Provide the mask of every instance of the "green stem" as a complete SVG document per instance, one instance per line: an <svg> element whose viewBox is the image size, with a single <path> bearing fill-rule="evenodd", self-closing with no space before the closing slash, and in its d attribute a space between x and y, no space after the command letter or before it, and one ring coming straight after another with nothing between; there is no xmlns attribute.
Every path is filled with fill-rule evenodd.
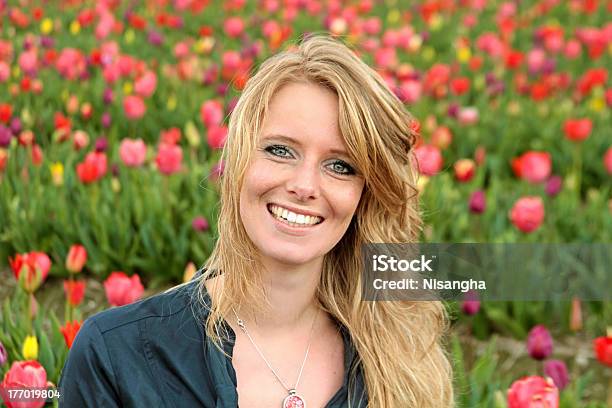
<svg viewBox="0 0 612 408"><path fill-rule="evenodd" d="M578 144L574 150L574 161L575 183L576 183L575 187L579 204L581 200L581 187L582 155L582 145Z"/></svg>
<svg viewBox="0 0 612 408"><path fill-rule="evenodd" d="M33 335L33 324L32 322L33 318L31 312L33 304L33 300L34 296L31 292L28 296L26 311L28 324L28 333L32 335Z"/></svg>

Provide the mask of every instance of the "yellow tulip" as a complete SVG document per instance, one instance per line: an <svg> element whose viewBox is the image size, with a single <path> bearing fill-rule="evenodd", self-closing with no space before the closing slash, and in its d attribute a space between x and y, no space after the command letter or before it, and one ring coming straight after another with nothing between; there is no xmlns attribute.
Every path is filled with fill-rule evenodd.
<svg viewBox="0 0 612 408"><path fill-rule="evenodd" d="M590 109L595 112L601 112L605 107L605 102L603 98L599 97L594 97L590 99L589 104Z"/></svg>
<svg viewBox="0 0 612 408"><path fill-rule="evenodd" d="M388 12L387 19L388 23L393 24L397 23L400 20L401 16L401 15L399 11L400 10L394 9Z"/></svg>
<svg viewBox="0 0 612 408"><path fill-rule="evenodd" d="M25 360L36 360L38 357L38 351L39 347L37 339L35 336L28 335L25 339L22 349L22 355Z"/></svg>
<svg viewBox="0 0 612 408"><path fill-rule="evenodd" d="M12 72L12 74L14 78L18 78L20 75L21 71L19 67L18 66L14 66Z"/></svg>
<svg viewBox="0 0 612 408"><path fill-rule="evenodd" d="M133 90L133 86L131 82L125 82L123 86L123 91L125 95L129 95L131 94Z"/></svg>
<svg viewBox="0 0 612 408"><path fill-rule="evenodd" d="M438 14L433 14L429 22L432 31L438 31L442 26L444 21L442 17Z"/></svg>
<svg viewBox="0 0 612 408"><path fill-rule="evenodd" d="M71 22L70 26L70 30L71 34L76 35L80 32L81 28L81 27L80 23L76 20L75 20Z"/></svg>
<svg viewBox="0 0 612 408"><path fill-rule="evenodd" d="M50 165L50 169L54 185L59 186L63 185L63 180L64 168L62 163L61 162L57 162Z"/></svg>
<svg viewBox="0 0 612 408"><path fill-rule="evenodd" d="M467 47L460 47L457 51L457 58L461 63L465 63L469 61L471 57L471 50Z"/></svg>
<svg viewBox="0 0 612 408"><path fill-rule="evenodd" d="M40 28L42 33L45 34L49 34L53 29L53 21L49 18L45 18L41 23Z"/></svg>
<svg viewBox="0 0 612 408"><path fill-rule="evenodd" d="M173 111L175 109L177 105L177 101L176 96L172 95L168 98L167 103L167 108L169 111Z"/></svg>
<svg viewBox="0 0 612 408"><path fill-rule="evenodd" d="M134 41L135 37L135 32L131 29L127 29L124 36L124 40L126 44L130 44Z"/></svg>

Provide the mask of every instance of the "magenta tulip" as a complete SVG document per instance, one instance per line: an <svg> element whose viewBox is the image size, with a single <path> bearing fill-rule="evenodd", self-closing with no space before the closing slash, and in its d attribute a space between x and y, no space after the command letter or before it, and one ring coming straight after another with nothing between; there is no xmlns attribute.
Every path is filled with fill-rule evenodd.
<svg viewBox="0 0 612 408"><path fill-rule="evenodd" d="M547 376L551 378L559 390L563 390L569 383L569 379L568 370L566 365L563 361L559 360L547 360L544 364L544 372Z"/></svg>
<svg viewBox="0 0 612 408"><path fill-rule="evenodd" d="M532 358L538 360L542 360L550 356L553 350L553 340L547 328L542 325L535 325L528 334L527 343L527 349Z"/></svg>

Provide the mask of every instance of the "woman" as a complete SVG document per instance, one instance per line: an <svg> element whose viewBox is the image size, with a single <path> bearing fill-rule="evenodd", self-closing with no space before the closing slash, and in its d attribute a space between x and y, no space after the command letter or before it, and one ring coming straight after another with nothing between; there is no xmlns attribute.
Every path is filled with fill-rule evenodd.
<svg viewBox="0 0 612 408"><path fill-rule="evenodd" d="M361 244L373 242L403 243L416 241L421 224L417 206L416 175L412 153L415 137L410 116L381 78L344 45L329 37L312 36L296 48L269 58L249 81L230 118L229 132L223 155L225 167L221 182L219 239L203 271L189 283L132 305L107 311L88 319L75 340L59 384L65 406L142 406L147 405L240 407L447 407L453 405L450 365L439 343L446 323L443 305L438 302L361 301Z"/></svg>

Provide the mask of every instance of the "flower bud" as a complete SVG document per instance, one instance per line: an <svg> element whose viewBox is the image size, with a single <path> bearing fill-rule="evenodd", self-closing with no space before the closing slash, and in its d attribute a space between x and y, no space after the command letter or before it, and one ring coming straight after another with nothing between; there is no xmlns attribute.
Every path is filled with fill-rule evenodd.
<svg viewBox="0 0 612 408"><path fill-rule="evenodd" d="M552 354L553 348L553 341L549 332L545 326L541 325L537 325L528 333L527 345L527 349L532 358L539 360L543 360Z"/></svg>
<svg viewBox="0 0 612 408"><path fill-rule="evenodd" d="M559 390L564 389L569 383L569 378L568 371L566 365L563 361L559 360L547 360L544 364L544 371L545 375L551 378Z"/></svg>

